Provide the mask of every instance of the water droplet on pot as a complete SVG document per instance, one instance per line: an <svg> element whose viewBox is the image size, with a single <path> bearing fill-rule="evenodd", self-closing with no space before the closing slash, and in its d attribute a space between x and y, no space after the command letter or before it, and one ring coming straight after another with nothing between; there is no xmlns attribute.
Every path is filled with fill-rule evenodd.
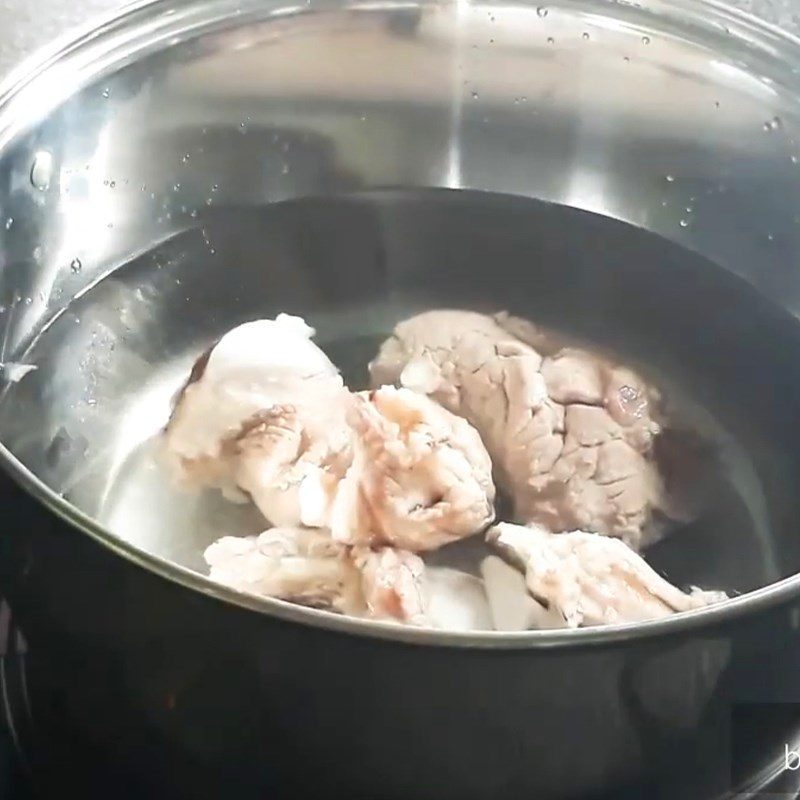
<svg viewBox="0 0 800 800"><path fill-rule="evenodd" d="M39 191L44 191L48 189L51 181L53 169L53 157L51 153L47 151L40 151L35 154L30 173L30 180L32 185Z"/></svg>
<svg viewBox="0 0 800 800"><path fill-rule="evenodd" d="M537 15L541 18L546 18L549 12L547 8L548 7L540 6L538 7L537 8Z"/></svg>
<svg viewBox="0 0 800 800"><path fill-rule="evenodd" d="M180 183L175 183L173 186L173 191L176 192L180 191L181 185Z"/></svg>
<svg viewBox="0 0 800 800"><path fill-rule="evenodd" d="M76 274L80 272L82 267L82 262L76 258L71 261L70 265L70 269L73 274Z"/></svg>
<svg viewBox="0 0 800 800"><path fill-rule="evenodd" d="M674 182L675 180L674 176L670 174L667 174L666 177L666 181L670 183Z"/></svg>
<svg viewBox="0 0 800 800"><path fill-rule="evenodd" d="M116 181L113 181L113 179L110 183L110 188L112 188L112 189L116 187Z"/></svg>
<svg viewBox="0 0 800 800"><path fill-rule="evenodd" d="M684 219L681 219L679 225L683 228L685 228L689 225L688 220Z"/></svg>
<svg viewBox="0 0 800 800"><path fill-rule="evenodd" d="M476 91L472 91L471 94L472 99L475 100L479 99L479 93Z"/></svg>
<svg viewBox="0 0 800 800"><path fill-rule="evenodd" d="M13 225L14 221L12 217L8 217L10 218L7 218L5 224L5 228L6 230L10 230Z"/></svg>
<svg viewBox="0 0 800 800"><path fill-rule="evenodd" d="M645 35L646 36L643 36L641 40L643 45L649 45L651 41L650 37Z"/></svg>
<svg viewBox="0 0 800 800"><path fill-rule="evenodd" d="M588 40L590 39L590 35L588 32L584 32L582 35L582 39L584 40Z"/></svg>

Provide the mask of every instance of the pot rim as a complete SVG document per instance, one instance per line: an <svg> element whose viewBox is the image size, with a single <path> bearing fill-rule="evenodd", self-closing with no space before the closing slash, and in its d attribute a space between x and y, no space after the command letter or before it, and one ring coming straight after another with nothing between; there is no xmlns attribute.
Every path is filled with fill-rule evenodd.
<svg viewBox="0 0 800 800"><path fill-rule="evenodd" d="M351 618L274 599L241 593L212 581L208 577L136 547L117 536L48 487L0 442L0 469L50 512L115 554L161 578L219 601L285 621L361 637L429 646L501 650L571 648L613 644L685 634L697 634L785 604L800 595L800 573L718 604L643 623L611 625L591 628L508 632L491 631L465 632L412 628L392 623ZM59 93L51 87L41 116L107 70L120 67L133 56L177 34L188 35L203 27L230 18L230 14L209 13L217 9L230 10L235 0L136 0L69 32L27 58L0 83L0 152L31 119L12 124L13 101L55 65L74 60L83 80L71 84ZM800 61L800 37L716 0L645 0L638 11L686 22L692 19L715 23L727 31L730 24L761 45ZM296 6L281 9L275 0L266 9L266 13L275 15L314 11L313 6L301 9ZM327 0L322 7L359 7L361 0ZM265 14L265 3L236 0L237 10L249 2L251 12ZM622 0L601 0L607 5L631 7ZM558 0L562 4L583 4L583 0ZM437 0L417 0L422 5L438 5ZM248 15L241 13L236 18L245 24ZM516 0L534 6L535 0ZM386 0L387 8L397 0Z"/></svg>

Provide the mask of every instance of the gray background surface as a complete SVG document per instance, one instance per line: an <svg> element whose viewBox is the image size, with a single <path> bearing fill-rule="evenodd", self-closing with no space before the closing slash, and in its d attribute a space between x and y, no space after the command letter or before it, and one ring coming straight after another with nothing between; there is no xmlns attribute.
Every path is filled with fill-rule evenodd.
<svg viewBox="0 0 800 800"><path fill-rule="evenodd" d="M21 60L42 45L75 26L80 25L125 4L124 0L41 0L0 0L0 79ZM747 10L800 35L800 0L729 0L729 4Z"/></svg>

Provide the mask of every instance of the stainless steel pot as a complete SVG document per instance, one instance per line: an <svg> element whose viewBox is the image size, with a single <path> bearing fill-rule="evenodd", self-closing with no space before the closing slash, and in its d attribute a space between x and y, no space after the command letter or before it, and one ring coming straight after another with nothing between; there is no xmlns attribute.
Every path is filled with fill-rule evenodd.
<svg viewBox="0 0 800 800"><path fill-rule="evenodd" d="M0 418L11 522L2 538L4 586L35 648L63 659L63 709L43 711L109 761L180 796L215 797L235 784L237 796L304 796L321 783L357 797L565 797L628 786L635 797L675 776L674 759L709 754L688 770L694 791L723 791L729 780L728 716L733 703L752 697L753 675L780 689L800 618L795 484L800 438L794 429L800 380L793 358L800 285L794 257L800 245L800 48L782 33L709 2L559 0L553 3L314 2L295 7L254 0L148 2L29 63L8 82L0 103L0 359L5 387ZM192 357L215 336L243 318L285 310L306 313L353 377L397 317L433 302L502 306L570 322L641 357L657 357L724 414L730 405L750 421L739 479L753 488L710 537L664 563L746 593L721 607L636 627L514 635L435 634L357 622L223 590L200 575L199 551L221 528L256 524L212 505L176 505L139 445L163 423L164 400Z"/></svg>

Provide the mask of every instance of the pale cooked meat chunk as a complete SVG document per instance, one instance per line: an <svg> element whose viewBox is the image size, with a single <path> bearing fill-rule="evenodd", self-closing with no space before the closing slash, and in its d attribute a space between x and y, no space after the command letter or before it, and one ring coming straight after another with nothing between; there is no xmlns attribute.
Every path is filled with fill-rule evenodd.
<svg viewBox="0 0 800 800"><path fill-rule="evenodd" d="M253 417L245 426L231 447L235 455L231 462L232 474L237 485L247 492L264 516L274 525L324 527L332 494L352 461L351 430L346 422L346 416L353 399L349 393L343 392L329 399L331 406L320 416L310 421L294 406L276 406ZM320 420L327 424L327 430L320 427Z"/></svg>
<svg viewBox="0 0 800 800"><path fill-rule="evenodd" d="M353 461L334 493L328 520L334 539L350 544L386 544L416 552L429 551L484 530L494 518L494 487L491 475L491 462L478 433L463 419L451 413L423 395L406 389L384 387L371 392L359 394L348 416L353 432Z"/></svg>
<svg viewBox="0 0 800 800"><path fill-rule="evenodd" d="M420 394L391 387L359 396L346 389L335 367L310 339L314 331L298 318L280 315L275 319L244 324L225 335L197 364L179 396L163 438L175 472L189 485L220 488L229 496L248 495L272 525L330 528L335 538L350 545L392 545L415 551L429 550L484 530L492 520L494 492L490 460L478 433L466 422Z"/></svg>
<svg viewBox="0 0 800 800"><path fill-rule="evenodd" d="M636 549L646 545L655 533L654 511L668 512L669 502L653 456L653 442L661 429L652 412L659 396L634 373L599 356L559 342L558 337L503 314L495 318L468 311L440 310L426 312L398 324L369 367L373 384L393 383L422 392L476 426L492 458L498 485L512 497L516 520L541 524L556 532L584 528L621 538ZM531 343L519 339L524 334Z"/></svg>
<svg viewBox="0 0 800 800"><path fill-rule="evenodd" d="M361 575L362 585L368 615L373 619L402 621L414 625L424 625L426 621L423 587L425 568L423 561L416 554L388 547L373 550L369 548L354 548L352 552L353 560Z"/></svg>
<svg viewBox="0 0 800 800"><path fill-rule="evenodd" d="M481 582L474 577L452 570L437 568L428 569L418 555L395 548L349 547L334 541L327 530L296 528L273 528L255 537L224 537L208 547L204 554L212 580L244 593L286 600L298 604L332 611L352 616L415 626L454 630L482 630L491 628L488 606Z"/></svg>
<svg viewBox="0 0 800 800"><path fill-rule="evenodd" d="M277 598L308 606L333 610L346 614L362 615L365 608L360 572L353 563L347 548L334 542L325 531L299 528L273 528L255 537L224 537L209 546L204 554L211 579L244 593Z"/></svg>
<svg viewBox="0 0 800 800"><path fill-rule="evenodd" d="M303 521L298 507L276 491L278 486L296 488L304 471L322 469L337 459L350 444L345 419L349 397L336 368L311 339L314 332L301 318L281 314L274 320L258 320L240 325L226 334L196 363L188 381L179 394L163 438L165 452L175 474L182 484L198 488L217 487L234 497L243 490L251 494L264 515L274 524L293 525ZM284 474L288 466L300 462L291 475Z"/></svg>
<svg viewBox="0 0 800 800"><path fill-rule="evenodd" d="M580 531L554 534L540 527L500 523L488 531L487 541L523 571L528 594L550 615L557 614L565 627L574 628L594 625L639 622L668 616L675 613L703 607L726 599L724 592L710 592L694 589L687 593L674 586L659 575L638 555L620 540ZM492 595L499 590L488 580L486 586L492 604ZM507 608L510 601L506 598L502 600Z"/></svg>

